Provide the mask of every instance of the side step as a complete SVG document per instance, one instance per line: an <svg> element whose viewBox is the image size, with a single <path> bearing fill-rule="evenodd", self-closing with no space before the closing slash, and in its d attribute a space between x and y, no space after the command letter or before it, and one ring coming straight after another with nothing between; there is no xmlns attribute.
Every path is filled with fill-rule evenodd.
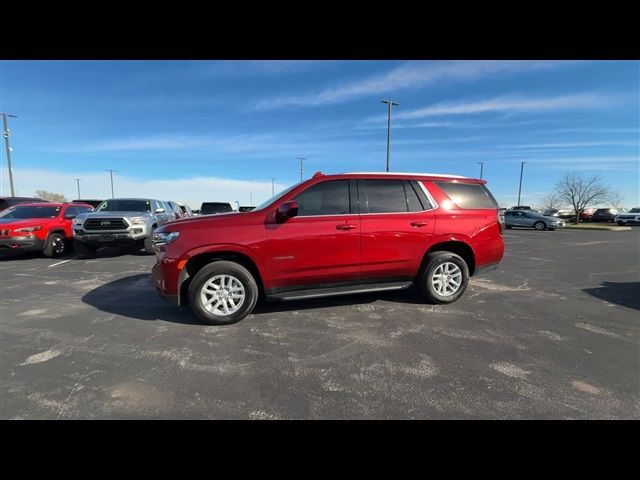
<svg viewBox="0 0 640 480"><path fill-rule="evenodd" d="M408 281L394 282L371 284L362 284L350 286L323 288L286 292L268 295L267 299L272 300L287 301L317 298L333 296L384 291L401 290L406 289L412 286L414 282Z"/></svg>

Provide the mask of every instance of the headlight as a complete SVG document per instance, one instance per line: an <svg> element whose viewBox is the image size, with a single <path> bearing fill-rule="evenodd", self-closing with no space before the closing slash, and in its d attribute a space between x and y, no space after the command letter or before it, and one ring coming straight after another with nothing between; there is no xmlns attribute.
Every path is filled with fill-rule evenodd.
<svg viewBox="0 0 640 480"><path fill-rule="evenodd" d="M172 242L178 238L180 232L154 232L153 237L153 241L154 245L165 245Z"/></svg>
<svg viewBox="0 0 640 480"><path fill-rule="evenodd" d="M80 218L76 217L73 221L73 224L76 225L81 226L83 224L84 220L84 218Z"/></svg>
<svg viewBox="0 0 640 480"><path fill-rule="evenodd" d="M147 219L143 217L132 217L128 220L134 225L145 224L147 221Z"/></svg>
<svg viewBox="0 0 640 480"><path fill-rule="evenodd" d="M26 227L13 230L16 232L31 232L41 230L42 227L40 226L34 226L30 227Z"/></svg>

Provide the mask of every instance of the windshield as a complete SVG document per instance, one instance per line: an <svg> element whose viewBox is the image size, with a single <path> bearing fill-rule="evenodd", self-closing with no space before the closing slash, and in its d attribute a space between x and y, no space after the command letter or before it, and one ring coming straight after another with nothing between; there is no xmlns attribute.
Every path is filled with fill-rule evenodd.
<svg viewBox="0 0 640 480"><path fill-rule="evenodd" d="M633 209L629 210L629 213L640 213L640 208L631 208Z"/></svg>
<svg viewBox="0 0 640 480"><path fill-rule="evenodd" d="M253 209L255 211L261 210L269 206L288 193L297 187L304 182L299 182L275 195L264 202Z"/></svg>
<svg viewBox="0 0 640 480"><path fill-rule="evenodd" d="M109 200L101 203L96 210L97 212L106 211L128 211L147 212L151 212L151 202L148 200Z"/></svg>
<svg viewBox="0 0 640 480"><path fill-rule="evenodd" d="M27 206L19 205L7 209L0 213L0 218L11 219L25 219L48 218L56 218L61 208L60 206Z"/></svg>

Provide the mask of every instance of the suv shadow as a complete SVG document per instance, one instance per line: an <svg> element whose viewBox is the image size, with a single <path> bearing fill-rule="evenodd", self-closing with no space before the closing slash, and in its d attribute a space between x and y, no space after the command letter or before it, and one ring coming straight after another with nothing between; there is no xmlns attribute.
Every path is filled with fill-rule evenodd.
<svg viewBox="0 0 640 480"><path fill-rule="evenodd" d="M104 312L142 320L160 320L183 324L196 325L203 325L190 310L188 306L180 307L175 307L164 302L157 293L152 283L150 274L137 274L106 283L86 293L80 300L85 303ZM384 300L399 303L419 303L420 299L414 287L403 291L370 293L285 302L268 302L260 300L253 314L261 314L352 305L368 304L380 300Z"/></svg>
<svg viewBox="0 0 640 480"><path fill-rule="evenodd" d="M587 293L602 300L638 310L640 310L640 282L608 282L604 281L601 287L582 289Z"/></svg>

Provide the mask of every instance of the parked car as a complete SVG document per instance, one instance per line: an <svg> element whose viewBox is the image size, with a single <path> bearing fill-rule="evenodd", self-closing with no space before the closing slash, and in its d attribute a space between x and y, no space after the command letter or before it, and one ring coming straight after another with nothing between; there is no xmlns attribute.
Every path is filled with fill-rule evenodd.
<svg viewBox="0 0 640 480"><path fill-rule="evenodd" d="M0 197L0 212L12 206L21 204L32 203L50 203L46 200L38 198L24 197Z"/></svg>
<svg viewBox="0 0 640 480"><path fill-rule="evenodd" d="M551 209L543 212L542 215L549 217L555 217L566 220L570 219L575 217L575 212L570 209Z"/></svg>
<svg viewBox="0 0 640 480"><path fill-rule="evenodd" d="M139 248L143 247L147 253L154 253L151 235L155 229L175 219L175 214L165 202L155 199L119 198L104 201L91 213L79 215L74 221L73 226L74 247L80 256L92 256L100 246L127 245Z"/></svg>
<svg viewBox="0 0 640 480"><path fill-rule="evenodd" d="M183 203L178 202L178 204L181 209L183 213L183 217L190 217L194 216L194 213L191 208L187 205Z"/></svg>
<svg viewBox="0 0 640 480"><path fill-rule="evenodd" d="M257 207L253 206L239 206L238 209L239 212L246 212L254 210Z"/></svg>
<svg viewBox="0 0 640 480"><path fill-rule="evenodd" d="M508 230L513 227L529 227L534 228L537 230L553 230L565 226L565 222L561 219L555 217L547 216L531 211L505 211L505 226Z"/></svg>
<svg viewBox="0 0 640 480"><path fill-rule="evenodd" d="M72 235L72 221L79 214L89 212L94 209L91 205L72 202L64 203L38 202L34 203L20 204L4 209L0 214L0 253L42 251L46 257L60 256L66 253L71 245Z"/></svg>
<svg viewBox="0 0 640 480"><path fill-rule="evenodd" d="M635 224L640 223L640 208L633 208L628 212L618 213L615 220L618 225Z"/></svg>
<svg viewBox="0 0 640 480"><path fill-rule="evenodd" d="M614 208L598 208L593 214L590 221L597 222L610 222L610 223L614 222L618 214L618 210Z"/></svg>
<svg viewBox="0 0 640 480"><path fill-rule="evenodd" d="M104 200L90 199L77 199L72 201L75 203L83 203L88 204L95 208L99 206Z"/></svg>
<svg viewBox="0 0 640 480"><path fill-rule="evenodd" d="M514 207L510 207L509 210L532 210L530 206L512 206Z"/></svg>
<svg viewBox="0 0 640 480"><path fill-rule="evenodd" d="M312 178L291 187L244 214L222 214L175 221L157 229L154 235L158 263L152 268L155 287L166 300L179 305L188 304L199 319L208 324L229 324L240 320L251 313L261 292L270 300L294 300L355 293L406 289L414 284L429 302L452 303L464 293L470 276L496 267L504 254L504 243L495 200L485 185L486 181L457 176L418 174L359 173L332 175L317 173Z"/></svg>
<svg viewBox="0 0 640 480"><path fill-rule="evenodd" d="M229 213L234 211L230 203L222 202L203 202L199 214L202 215L207 215L223 213Z"/></svg>
<svg viewBox="0 0 640 480"><path fill-rule="evenodd" d="M580 214L580 220L583 221L591 221L592 217L596 210L595 208L588 208L583 210Z"/></svg>
<svg viewBox="0 0 640 480"><path fill-rule="evenodd" d="M175 219L185 218L185 215L183 211L177 203L172 201L169 201L165 203L167 203L169 207L168 211L173 212L174 214Z"/></svg>

